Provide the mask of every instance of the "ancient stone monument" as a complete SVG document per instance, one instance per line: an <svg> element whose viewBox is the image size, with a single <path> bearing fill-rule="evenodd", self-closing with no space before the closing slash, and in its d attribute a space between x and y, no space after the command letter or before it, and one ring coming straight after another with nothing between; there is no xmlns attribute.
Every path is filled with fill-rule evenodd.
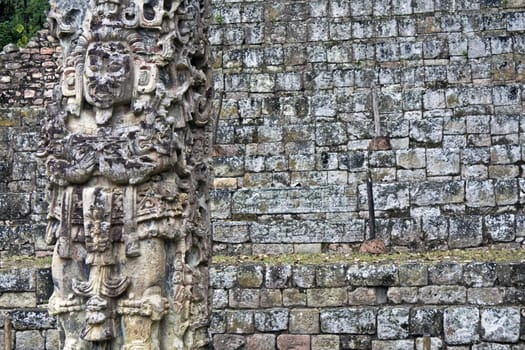
<svg viewBox="0 0 525 350"><path fill-rule="evenodd" d="M41 146L51 183L49 220L46 238L55 248L52 264L54 291L49 303L50 314L56 315L63 337L61 348L69 350L90 349L159 350L198 349L206 345L208 237L209 217L207 203L209 160L212 124L209 119L210 83L207 62L206 39L203 29L206 4L203 0L109 0L74 1L54 0L50 16L52 34L61 41L64 55L61 65L61 83L56 92L56 103L50 107L44 130L44 140Z"/></svg>

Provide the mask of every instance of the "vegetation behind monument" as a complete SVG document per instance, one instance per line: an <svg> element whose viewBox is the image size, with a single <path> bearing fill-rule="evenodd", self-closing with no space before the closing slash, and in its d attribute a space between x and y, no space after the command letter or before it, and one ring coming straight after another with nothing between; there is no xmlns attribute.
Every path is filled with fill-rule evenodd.
<svg viewBox="0 0 525 350"><path fill-rule="evenodd" d="M47 12L49 9L49 4L47 0L0 0L0 48L9 43L15 43L19 46L25 46L30 38L33 36L36 31L40 29L45 22Z"/></svg>

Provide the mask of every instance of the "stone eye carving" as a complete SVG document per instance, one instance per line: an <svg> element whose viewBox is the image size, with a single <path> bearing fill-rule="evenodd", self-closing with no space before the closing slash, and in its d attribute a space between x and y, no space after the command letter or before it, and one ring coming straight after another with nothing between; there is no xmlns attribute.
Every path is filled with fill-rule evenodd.
<svg viewBox="0 0 525 350"><path fill-rule="evenodd" d="M164 14L164 9L163 11L164 4L164 0L143 0L142 7L142 26L147 27L159 27L162 21Z"/></svg>
<svg viewBox="0 0 525 350"><path fill-rule="evenodd" d="M78 71L73 67L66 67L63 72L62 87L62 95L68 100L67 109L71 114L78 117L80 113L82 101L82 87L81 83L82 79Z"/></svg>
<svg viewBox="0 0 525 350"><path fill-rule="evenodd" d="M124 27L129 28L134 28L138 26L139 22L139 15L138 11L139 11L135 3L136 2L129 2L131 3L127 7L123 9L122 13L122 17L121 19L124 26Z"/></svg>
<svg viewBox="0 0 525 350"><path fill-rule="evenodd" d="M154 91L157 83L157 69L154 65L146 64L142 64L138 70L136 86L137 84L137 91L140 93L150 93Z"/></svg>

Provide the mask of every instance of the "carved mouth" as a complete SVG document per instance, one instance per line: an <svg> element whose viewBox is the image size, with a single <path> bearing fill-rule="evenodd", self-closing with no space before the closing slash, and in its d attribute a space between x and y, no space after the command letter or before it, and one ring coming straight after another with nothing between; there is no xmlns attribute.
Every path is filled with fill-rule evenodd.
<svg viewBox="0 0 525 350"><path fill-rule="evenodd" d="M113 86L92 84L88 86L88 88L94 104L101 105L98 107L104 107L106 108L111 106L115 101L117 99L121 96L122 90L119 86Z"/></svg>

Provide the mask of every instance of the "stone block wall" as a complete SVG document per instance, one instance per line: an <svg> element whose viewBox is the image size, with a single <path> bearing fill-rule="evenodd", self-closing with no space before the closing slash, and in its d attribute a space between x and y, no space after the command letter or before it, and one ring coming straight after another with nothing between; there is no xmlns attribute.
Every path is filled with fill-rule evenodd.
<svg viewBox="0 0 525 350"><path fill-rule="evenodd" d="M0 108L0 258L12 256L30 256L46 254L52 247L47 246L44 241L48 206L48 199L46 195L47 182L44 167L40 158L36 156L38 146L41 114L46 112L41 108L15 107L17 108Z"/></svg>
<svg viewBox="0 0 525 350"><path fill-rule="evenodd" d="M52 98L54 86L58 80L57 63L61 58L61 49L57 46L57 42L50 37L46 29L43 29L34 36L25 47L20 49L13 44L6 45L0 53L0 108L20 107L24 106L31 107L42 107Z"/></svg>
<svg viewBox="0 0 525 350"><path fill-rule="evenodd" d="M370 169L374 184L377 234L396 250L464 248L479 246L519 247L525 240L525 178L523 174L525 125L523 109L525 96L525 4L520 0L269 0L212 0L210 39L214 61L217 112L220 116L215 143L215 186L212 193L214 254L238 255L346 250L369 238L366 178ZM210 329L215 349L371 349L423 349L424 335L431 336L431 349L456 350L525 350L524 264L475 262L469 263L439 263L296 265L266 265L262 264L216 265L211 270L213 313ZM0 56L0 257L48 255L50 248L43 243L47 206L43 165L36 156L41 114L52 95L60 52L43 31L24 50L6 46ZM59 336L45 310L50 287L49 266L5 269L0 263L0 345L4 338L3 320L11 319L13 330L12 342L16 350L57 350ZM371 82L376 84L382 130L389 137L392 150L370 151L368 147L375 134L372 113Z"/></svg>
<svg viewBox="0 0 525 350"><path fill-rule="evenodd" d="M51 271L49 267L18 267L15 265L6 270L5 266L0 266L0 347L4 348L4 344L10 341L12 350L59 350L59 335L54 318L50 317L47 311L47 302L52 291ZM9 323L6 328L6 319Z"/></svg>
<svg viewBox="0 0 525 350"><path fill-rule="evenodd" d="M36 155L40 138L41 119L48 102L52 100L54 88L59 76L57 65L61 58L61 50L45 29L38 32L25 47L20 49L12 44L5 46L0 54L0 257L46 255L52 248L46 245L44 241L48 203L46 196L47 179L42 161Z"/></svg>
<svg viewBox="0 0 525 350"><path fill-rule="evenodd" d="M525 276L525 265L521 263L512 264L476 262L468 263L446 262L433 264L409 262L400 264L392 263L361 264L355 263L305 265L268 265L263 264L217 265L210 270L213 306L210 331L213 335L214 350L246 349L251 350L371 350L424 350L425 335L430 338L430 349L467 350L521 350L525 348L524 288Z"/></svg>
<svg viewBox="0 0 525 350"><path fill-rule="evenodd" d="M525 201L525 184L523 176L525 121L523 113L525 69L525 3L514 0L418 0L414 1L384 0L237 1L214 0L210 36L215 62L215 82L219 119L215 146L214 249L216 254L256 254L322 251L339 248L334 244L357 245L368 237L367 170L371 171L374 184L377 235L395 249L446 249L498 244L517 246L524 242L525 228L522 206ZM369 152L368 147L375 134L371 100L371 84L376 84L382 131L389 136L392 150Z"/></svg>

